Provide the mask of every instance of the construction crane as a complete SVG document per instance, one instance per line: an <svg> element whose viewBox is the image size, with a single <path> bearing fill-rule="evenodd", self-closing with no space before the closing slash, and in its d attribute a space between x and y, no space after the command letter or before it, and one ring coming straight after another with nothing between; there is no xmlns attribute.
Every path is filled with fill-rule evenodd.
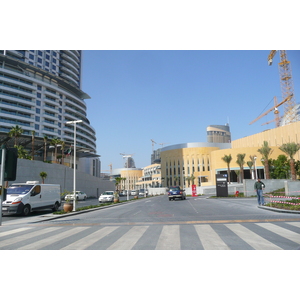
<svg viewBox="0 0 300 300"><path fill-rule="evenodd" d="M278 97L274 96L274 112L275 118L272 120L265 123L261 124L263 126L275 121L276 127L279 127L280 123L280 120L281 118L279 114L279 110L277 109L278 101L277 103L277 98Z"/></svg>
<svg viewBox="0 0 300 300"><path fill-rule="evenodd" d="M278 108L281 105L289 101L291 101L289 100L293 97L293 93L292 95L290 95L281 102L278 104L274 106L266 112L261 115L251 122L248 124L250 125L252 124L261 118L266 115L273 110L274 110L274 113L277 114L279 113Z"/></svg>
<svg viewBox="0 0 300 300"><path fill-rule="evenodd" d="M112 174L112 163L108 165L110 168L110 174Z"/></svg>
<svg viewBox="0 0 300 300"><path fill-rule="evenodd" d="M151 138L152 146L152 153L154 150L154 144L158 144L152 139Z"/></svg>
<svg viewBox="0 0 300 300"><path fill-rule="evenodd" d="M280 76L282 98L285 103L284 108L284 115L283 120L284 124L288 124L297 121L296 105L296 101L294 95L294 89L292 77L291 65L287 58L286 50L279 50L280 54L279 70ZM269 53L268 60L268 65L271 66L273 61L273 59L277 52L277 50L273 50ZM284 101L286 98L289 101Z"/></svg>
<svg viewBox="0 0 300 300"><path fill-rule="evenodd" d="M166 143L159 143L159 146L160 144L162 149L163 145L168 144Z"/></svg>

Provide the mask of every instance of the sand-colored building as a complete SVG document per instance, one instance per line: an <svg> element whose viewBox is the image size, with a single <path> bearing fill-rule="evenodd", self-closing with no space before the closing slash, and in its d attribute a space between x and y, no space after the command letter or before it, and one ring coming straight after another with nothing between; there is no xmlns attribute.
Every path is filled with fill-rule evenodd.
<svg viewBox="0 0 300 300"><path fill-rule="evenodd" d="M278 148L283 144L291 142L300 143L300 121L291 124L271 129L227 143L188 143L169 146L161 149L161 175L164 186L179 185L184 187L192 184L191 177L194 177L193 182L198 186L204 186L215 185L215 174L227 173L227 164L221 159L226 155L231 154L232 158L230 165L232 172L232 181L237 181L237 176L234 171L241 169L236 162L238 153L245 154L245 161L250 161L250 155L256 157L255 163L258 177L264 178L264 166L262 161L262 157L258 151L266 140L273 151L269 157L276 160L279 155L285 154ZM253 176L253 172L251 172L246 162L244 167L244 179L251 179ZM300 160L300 151L294 156L295 160Z"/></svg>

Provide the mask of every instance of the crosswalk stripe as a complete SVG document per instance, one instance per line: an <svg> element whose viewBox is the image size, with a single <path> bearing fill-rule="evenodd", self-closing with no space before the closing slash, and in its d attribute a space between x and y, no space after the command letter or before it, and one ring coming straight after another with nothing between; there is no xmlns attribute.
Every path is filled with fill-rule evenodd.
<svg viewBox="0 0 300 300"><path fill-rule="evenodd" d="M205 250L228 250L230 249L213 229L210 225L204 224L206 225L194 225L195 228L199 238Z"/></svg>
<svg viewBox="0 0 300 300"><path fill-rule="evenodd" d="M239 224L225 224L228 228L236 234L247 243L252 247L257 250L280 250L283 249L279 247L265 239L243 226Z"/></svg>
<svg viewBox="0 0 300 300"><path fill-rule="evenodd" d="M107 250L130 250L136 243L145 232L149 226L136 226L134 227L133 227L125 234L119 239L109 247L108 246Z"/></svg>
<svg viewBox="0 0 300 300"><path fill-rule="evenodd" d="M35 237L51 232L61 229L57 227L51 227L49 228L41 229L41 230L18 236L17 237L2 241L0 241L0 248L19 242L24 241L31 238Z"/></svg>
<svg viewBox="0 0 300 300"><path fill-rule="evenodd" d="M69 237L78 233L86 229L86 227L76 227L57 234L53 236L28 244L17 249L20 250L37 250L61 240L67 237Z"/></svg>
<svg viewBox="0 0 300 300"><path fill-rule="evenodd" d="M168 226L164 226L160 235L158 242L156 246L156 250L180 250L180 230L179 225L166 225Z"/></svg>
<svg viewBox="0 0 300 300"><path fill-rule="evenodd" d="M16 233L28 230L29 229L31 228L18 228L16 229L15 229L3 232L0 233L0 237L2 237Z"/></svg>
<svg viewBox="0 0 300 300"><path fill-rule="evenodd" d="M105 227L100 229L95 232L90 234L83 238L78 240L71 244L61 249L62 250L75 250L73 249L79 250L83 250L85 249L96 242L100 240L118 228L120 227L118 226L108 226L110 227Z"/></svg>
<svg viewBox="0 0 300 300"><path fill-rule="evenodd" d="M256 224L279 235L294 242L298 244L300 243L300 234L281 227L274 224L268 223L260 223Z"/></svg>
<svg viewBox="0 0 300 300"><path fill-rule="evenodd" d="M285 222L288 224L293 226L300 227L300 222Z"/></svg>

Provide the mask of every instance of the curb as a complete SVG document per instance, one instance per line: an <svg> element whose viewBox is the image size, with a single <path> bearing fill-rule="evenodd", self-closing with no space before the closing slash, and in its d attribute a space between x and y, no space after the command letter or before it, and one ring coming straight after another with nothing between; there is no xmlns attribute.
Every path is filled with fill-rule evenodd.
<svg viewBox="0 0 300 300"><path fill-rule="evenodd" d="M282 213L287 213L300 214L300 211L290 210L280 209L271 207L263 206L258 206L258 208L268 210L277 212Z"/></svg>

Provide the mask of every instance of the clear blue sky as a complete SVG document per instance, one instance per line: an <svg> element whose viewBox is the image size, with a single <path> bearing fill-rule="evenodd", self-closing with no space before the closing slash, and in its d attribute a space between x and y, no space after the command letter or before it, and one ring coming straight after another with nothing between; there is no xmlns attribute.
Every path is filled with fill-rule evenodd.
<svg viewBox="0 0 300 300"><path fill-rule="evenodd" d="M82 88L92 99L86 100L88 117L97 133L97 152L101 155L102 169L108 171L110 162L116 168L123 167L124 162L120 153L132 154L137 167L141 168L149 165L152 151L152 139L157 142L153 149L160 147L159 143L165 143L164 146L190 142L206 142L206 126L211 125L222 125L229 122L233 140L254 134L275 127L275 122L264 126L260 125L275 118L272 112L265 117L250 126L249 123L274 105L273 96L277 96L278 102L282 101L278 65L280 58L277 52L272 66L268 66L267 61L269 50L263 51L247 50L233 51L229 50L171 51L111 51L85 50L83 60ZM298 104L300 97L300 51L287 51L288 58L291 62L295 95ZM282 106L279 112L283 112Z"/></svg>
<svg viewBox="0 0 300 300"><path fill-rule="evenodd" d="M299 49L298 41L299 15L297 2L289 0L285 1L284 6L271 5L269 1L245 1L237 5L237 1L206 1L205 3L193 0L172 2L164 0L156 1L125 1L115 0L99 2L96 7L89 0L78 6L72 6L72 14L68 2L60 3L60 12L63 17L64 29L61 22L54 22L57 15L57 6L39 4L40 13L20 24L2 32L1 40L7 49L84 49L82 81L82 90L92 97L87 101L88 117L97 132L97 151L101 156L103 170L109 169L108 165L112 163L114 168L122 167L124 162L119 152L132 154L138 168L149 165L152 147L150 139L169 145L190 142L206 142L206 126L229 123L233 140L274 127L274 122L262 128L261 124L273 119L272 114L252 125L248 124L272 105L274 95L281 99L281 93L278 68L279 54L270 68L267 64L268 49ZM288 51L288 57L292 64L296 101L300 101L300 93L299 89L300 73L299 51ZM32 5L27 4L16 12L14 8L14 3L4 3L3 11L14 11L14 23L24 19L24 11L31 9ZM11 24L11 14L5 14L0 17L3 24ZM289 11L285 25L280 17L284 9ZM24 32L30 32L34 27L34 34L20 34L21 26ZM149 50L151 51L122 51L128 50ZM175 49L188 51L166 51ZM252 51L256 49L265 49L265 51ZM121 51L103 51L116 49ZM51 22L44 21L51 18Z"/></svg>

